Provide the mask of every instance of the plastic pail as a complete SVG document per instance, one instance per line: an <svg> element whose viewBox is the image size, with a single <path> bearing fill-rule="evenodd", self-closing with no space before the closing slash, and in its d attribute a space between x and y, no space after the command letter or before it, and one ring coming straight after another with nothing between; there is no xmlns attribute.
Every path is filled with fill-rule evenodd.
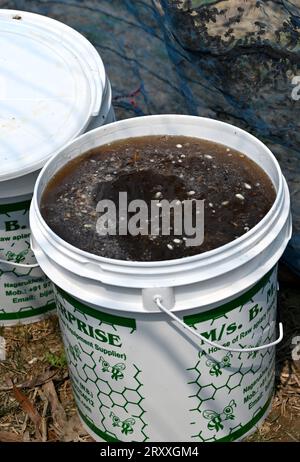
<svg viewBox="0 0 300 462"><path fill-rule="evenodd" d="M290 202L288 188L276 159L265 145L248 133L234 126L210 119L177 115L161 115L129 119L99 128L76 139L50 160L40 174L36 184L30 214L33 250L42 269L55 284L56 299L74 394L82 421L94 439L110 441L224 441L241 439L254 430L268 412L273 394L275 358L275 344L282 339L282 325L276 330L277 263L286 246L291 234ZM203 254L175 260L143 263L102 258L82 251L65 242L51 231L40 214L39 205L43 190L56 171L70 160L90 149L122 138L159 134L192 136L216 141L243 152L261 166L271 179L278 194L270 211L253 229L229 244Z"/></svg>
<svg viewBox="0 0 300 462"><path fill-rule="evenodd" d="M0 73L0 124L1 128L0 159L1 163L0 180L0 325L12 325L19 322L27 323L39 320L55 308L52 285L38 266L30 247L29 208L35 181L42 166L69 141L90 128L114 121L114 115L111 103L111 89L102 61L95 48L80 34L66 25L46 17L21 11L2 9L0 13L0 36L1 58L3 62Z"/></svg>

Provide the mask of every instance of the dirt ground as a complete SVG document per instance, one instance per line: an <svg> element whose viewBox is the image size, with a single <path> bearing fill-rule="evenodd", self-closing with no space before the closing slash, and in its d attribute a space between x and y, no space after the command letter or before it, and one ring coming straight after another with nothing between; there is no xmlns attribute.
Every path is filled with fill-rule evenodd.
<svg viewBox="0 0 300 462"><path fill-rule="evenodd" d="M0 441L76 441L80 442L93 441L82 427L76 412L76 408L71 388L57 317L54 315L47 320L29 325L6 328L0 328L0 335L6 339L6 361L0 361ZM280 284L279 307L280 316L285 328L285 337L277 352L277 368L276 389L271 413L255 434L248 438L248 441L270 441L287 442L300 441L300 362L293 361L291 351L293 339L300 335L299 281L284 268L280 268L279 276Z"/></svg>

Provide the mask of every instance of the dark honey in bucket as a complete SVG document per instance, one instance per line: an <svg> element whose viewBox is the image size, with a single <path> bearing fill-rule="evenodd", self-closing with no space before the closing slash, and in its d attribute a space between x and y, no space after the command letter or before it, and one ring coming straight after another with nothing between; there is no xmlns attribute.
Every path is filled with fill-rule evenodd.
<svg viewBox="0 0 300 462"><path fill-rule="evenodd" d="M232 241L246 233L258 223L270 209L275 199L275 190L269 178L261 168L244 154L226 146L202 139L178 136L149 136L122 140L101 146L80 156L66 164L51 180L44 191L41 201L41 213L47 223L54 232L67 242L80 249L104 257L123 260L142 261L159 261L187 257L214 249ZM161 202L163 200L171 201L204 200L204 241L199 245L187 245L188 238L182 222L182 232L179 236L175 231L172 213L168 235L161 235L161 226L158 235L151 233L151 201ZM97 231L97 223L99 219L97 208L98 201L109 200L116 204L116 229L119 230L119 195L126 192L128 203L134 200L143 200L148 207L149 213L147 220L148 232L143 235L100 235ZM132 217L133 213L127 213L128 220Z"/></svg>

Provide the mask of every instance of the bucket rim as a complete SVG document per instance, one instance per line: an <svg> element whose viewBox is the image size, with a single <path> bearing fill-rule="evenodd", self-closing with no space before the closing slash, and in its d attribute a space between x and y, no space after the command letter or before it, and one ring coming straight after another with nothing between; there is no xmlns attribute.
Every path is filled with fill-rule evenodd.
<svg viewBox="0 0 300 462"><path fill-rule="evenodd" d="M176 114L162 114L160 115L149 115L136 118L121 120L105 126L98 127L82 135L66 144L61 150L52 157L48 161L41 171L35 184L33 198L31 208L31 214L35 213L39 222L49 236L61 246L74 256L77 256L96 263L109 265L111 272L114 265L125 268L148 269L160 267L169 267L203 261L220 256L226 252L235 249L236 252L241 251L243 244L247 241L266 225L278 207L281 201L284 187L282 172L277 159L268 147L252 134L234 125L211 118L196 116ZM136 122L140 122L169 120L171 118L183 122L189 122L193 121L197 123L206 122L230 129L234 129L235 134L241 134L260 147L269 158L271 158L278 178L278 187L276 191L276 198L267 214L252 228L244 234L236 239L228 243L214 249L195 255L171 260L151 261L131 261L107 258L84 251L70 244L58 236L48 225L41 214L38 199L40 184L43 177L49 167L62 152L70 147L77 142L87 137L91 136L96 132L106 131L113 126L116 130L120 127Z"/></svg>

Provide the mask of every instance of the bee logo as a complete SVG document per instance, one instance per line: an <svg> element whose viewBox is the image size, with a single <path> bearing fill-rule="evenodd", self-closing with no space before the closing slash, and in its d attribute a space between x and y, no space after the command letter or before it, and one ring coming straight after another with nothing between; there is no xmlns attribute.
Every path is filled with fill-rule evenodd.
<svg viewBox="0 0 300 462"><path fill-rule="evenodd" d="M133 418L127 418L126 420L122 421L121 420L119 417L112 412L111 411L110 416L112 419L112 423L113 427L119 427L121 428L121 432L126 435L131 434L133 433L134 429L133 430L133 426L135 423L135 419Z"/></svg>
<svg viewBox="0 0 300 462"><path fill-rule="evenodd" d="M123 372L124 371L126 367L124 363L118 363L112 366L105 360L101 357L100 356L100 361L102 369L102 372L107 373L105 372L111 373L111 378L116 381L125 377Z"/></svg>
<svg viewBox="0 0 300 462"><path fill-rule="evenodd" d="M16 253L9 251L6 254L7 260L9 261L13 261L16 263L20 263L24 261L27 254L28 254L29 250L29 248L18 253Z"/></svg>
<svg viewBox="0 0 300 462"><path fill-rule="evenodd" d="M233 420L235 419L234 412L234 408L237 406L235 400L231 400L229 404L224 408L222 413L219 414L212 410L206 410L202 413L204 418L209 420L208 425L208 429L217 431L222 430L224 427L223 422L227 420Z"/></svg>
<svg viewBox="0 0 300 462"><path fill-rule="evenodd" d="M80 349L78 345L73 345L75 346L70 345L69 349L71 354L72 355L75 362L79 359L80 361L81 357L81 354Z"/></svg>
<svg viewBox="0 0 300 462"><path fill-rule="evenodd" d="M217 377L221 375L222 375L222 368L229 367L231 366L231 362L230 358L232 357L232 353L228 352L222 359L219 363L209 360L206 361L206 365L211 368L209 372L211 376L213 376Z"/></svg>

